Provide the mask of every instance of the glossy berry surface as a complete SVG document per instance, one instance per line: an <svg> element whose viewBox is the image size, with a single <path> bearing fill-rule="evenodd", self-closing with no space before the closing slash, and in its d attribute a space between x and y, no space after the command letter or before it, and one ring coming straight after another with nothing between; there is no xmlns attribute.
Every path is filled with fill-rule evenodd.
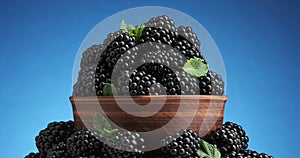
<svg viewBox="0 0 300 158"><path fill-rule="evenodd" d="M181 69L188 59L195 58L201 58L206 65L207 63L200 50L200 42L196 35L193 31L191 27L183 26L175 27L175 22L167 16L163 15L152 18L143 25L145 26L141 31L141 36L137 37L124 30L120 30L114 33L109 34L102 44L92 46L83 53L80 65L80 69L77 82L73 85L73 96L103 96L103 91L104 85L114 83L115 88L119 91L118 95L129 95L133 96L140 95L224 95L224 83L221 76L213 71L209 71L206 75L198 78L190 76Z"/></svg>
<svg viewBox="0 0 300 158"><path fill-rule="evenodd" d="M107 83L111 83L111 78L112 72L115 66L115 65L119 59L125 52L135 46L135 38L130 36L126 33L124 33L119 35L118 34L117 38L110 43L101 55L100 59L96 68L94 84L95 84L96 94L96 95L100 96L103 95L103 88L106 82Z"/></svg>
<svg viewBox="0 0 300 158"><path fill-rule="evenodd" d="M47 153L47 154L46 158L72 158L71 154L69 154L67 150L67 146L65 142L61 142L57 144L52 147L52 149L50 149Z"/></svg>
<svg viewBox="0 0 300 158"><path fill-rule="evenodd" d="M119 132L116 134L106 138L104 138L105 145L102 151L103 151L103 157L112 158L142 158L144 154L143 152L144 146L144 139L140 137L138 133L126 131L121 131L123 132Z"/></svg>
<svg viewBox="0 0 300 158"><path fill-rule="evenodd" d="M166 156L164 157L179 158L189 158L191 157L196 158L198 157L196 152L200 146L200 141L202 140L198 136L197 134L190 130L182 130L174 136L170 136L162 140L162 145L165 147L161 148L162 155Z"/></svg>
<svg viewBox="0 0 300 158"><path fill-rule="evenodd" d="M101 156L101 150L103 146L103 144L97 134L91 131L87 130L80 130L82 131L78 131L71 136L67 139L67 147L69 154L70 152L73 157L92 157Z"/></svg>
<svg viewBox="0 0 300 158"><path fill-rule="evenodd" d="M269 156L268 154L263 153L259 153L255 151L249 150L241 150L243 151L236 152L234 151L228 154L222 156L222 158L273 158L273 156Z"/></svg>
<svg viewBox="0 0 300 158"><path fill-rule="evenodd" d="M45 130L40 131L39 135L35 137L36 143L36 145L39 151L41 156L44 157L47 155L47 151L51 149L52 149L53 146L58 144L60 142L65 142L68 137L72 135L75 132L74 123L73 121L64 122L62 121L60 122L53 122L48 124L47 128L43 129Z"/></svg>
<svg viewBox="0 0 300 158"><path fill-rule="evenodd" d="M223 81L221 76L216 73L212 71L209 71L206 75L198 78L200 90L200 94L203 95L223 95L224 93L224 81Z"/></svg>
<svg viewBox="0 0 300 158"><path fill-rule="evenodd" d="M216 145L221 154L224 155L234 152L238 152L247 149L248 145L249 138L246 135L246 133L241 126L231 122L226 122L222 127L212 132L211 136L209 139L209 143Z"/></svg>
<svg viewBox="0 0 300 158"><path fill-rule="evenodd" d="M34 153L33 152L29 153L29 154L24 157L26 158L41 158L40 154L38 153Z"/></svg>

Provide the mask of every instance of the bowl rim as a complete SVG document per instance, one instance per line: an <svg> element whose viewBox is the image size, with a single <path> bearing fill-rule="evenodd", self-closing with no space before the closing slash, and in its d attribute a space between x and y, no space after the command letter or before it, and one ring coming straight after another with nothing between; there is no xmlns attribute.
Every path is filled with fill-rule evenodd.
<svg viewBox="0 0 300 158"><path fill-rule="evenodd" d="M205 100L214 100L227 101L228 97L229 96L223 95L151 95L146 95L142 96L70 96L69 99L71 102L82 101L102 100L114 100L115 98L118 99L127 99L131 98L137 100L151 99L152 98L156 99L168 97L166 98L171 99L182 99L187 100L185 99L192 100L196 99Z"/></svg>

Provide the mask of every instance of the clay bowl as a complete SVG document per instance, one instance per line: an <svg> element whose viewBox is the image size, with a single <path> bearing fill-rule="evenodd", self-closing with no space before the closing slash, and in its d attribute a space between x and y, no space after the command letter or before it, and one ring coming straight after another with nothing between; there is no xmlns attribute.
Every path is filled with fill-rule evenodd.
<svg viewBox="0 0 300 158"><path fill-rule="evenodd" d="M144 132L152 131L164 127L163 130L166 135L172 134L180 128L186 127L198 133L200 137L207 137L211 131L222 126L225 104L227 100L227 96L196 95L164 95L160 96L147 96L127 97L123 96L107 97L69 97L72 105L76 130L87 129L91 129L93 124L93 118L96 113L106 115L114 126L123 128L131 131ZM140 109L136 106L146 107L147 106L157 106L160 105L159 109L153 114L147 109ZM118 105L120 104L125 107L129 106L133 107L126 112ZM136 103L140 105L132 105L132 100ZM151 105L146 105L150 102L151 100Z"/></svg>

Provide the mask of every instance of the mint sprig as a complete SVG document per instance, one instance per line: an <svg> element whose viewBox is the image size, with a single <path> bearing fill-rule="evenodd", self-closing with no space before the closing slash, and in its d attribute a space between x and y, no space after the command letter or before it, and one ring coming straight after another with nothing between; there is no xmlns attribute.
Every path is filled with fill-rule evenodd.
<svg viewBox="0 0 300 158"><path fill-rule="evenodd" d="M106 83L105 84L103 90L103 96L114 96L112 95L117 94L117 92L114 86L112 85L114 84Z"/></svg>
<svg viewBox="0 0 300 158"><path fill-rule="evenodd" d="M201 158L221 158L221 154L215 146L210 144L203 140L201 140L200 144L200 148L201 149L197 150L197 155Z"/></svg>
<svg viewBox="0 0 300 158"><path fill-rule="evenodd" d="M112 135L117 133L118 131L118 129L112 129L111 125L105 116L99 114L95 114L93 120L93 125L96 132L100 134L104 137L108 137Z"/></svg>
<svg viewBox="0 0 300 158"><path fill-rule="evenodd" d="M129 35L135 37L135 38L137 42L142 34L142 32L145 27L144 25L139 25L134 27L134 26L130 24L126 24L124 20L122 20L122 22L120 26L120 29L124 29Z"/></svg>
<svg viewBox="0 0 300 158"><path fill-rule="evenodd" d="M188 60L186 60L188 61L184 64L183 69L185 72L193 76L198 77L205 76L203 75L207 74L208 70L208 65L204 63L204 60L199 58L192 58Z"/></svg>

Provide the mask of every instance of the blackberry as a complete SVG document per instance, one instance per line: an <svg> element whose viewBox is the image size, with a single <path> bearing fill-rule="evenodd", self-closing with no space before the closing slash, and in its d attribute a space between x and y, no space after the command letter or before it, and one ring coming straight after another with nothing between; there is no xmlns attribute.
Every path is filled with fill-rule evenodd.
<svg viewBox="0 0 300 158"><path fill-rule="evenodd" d="M223 124L222 128L219 128L212 132L212 133L208 141L210 143L216 145L216 146L223 156L224 155L229 154L229 153L242 151L248 147L248 141L249 141L248 137L245 132L241 126L231 122L225 122L227 123Z"/></svg>
<svg viewBox="0 0 300 158"><path fill-rule="evenodd" d="M108 34L106 39L103 42L103 44L97 45L93 45L85 50L82 55L81 61L80 64L81 69L83 69L88 68L88 67L97 65L100 59L100 57L103 52L109 44L111 42L116 39L118 35L125 33L125 31L124 30L120 30L113 33Z"/></svg>
<svg viewBox="0 0 300 158"><path fill-rule="evenodd" d="M170 31L174 32L176 31L175 22L171 19L169 19L169 17L165 15L161 15L163 16L159 16L151 18L148 22L144 24L146 28L147 27L153 27L157 28L160 27L164 29L166 29Z"/></svg>
<svg viewBox="0 0 300 158"><path fill-rule="evenodd" d="M72 158L72 156L68 153L67 148L67 146L65 142L62 142L58 143L59 144L53 146L52 149L49 150L47 154L46 158L62 158L60 157L67 158Z"/></svg>
<svg viewBox="0 0 300 158"><path fill-rule="evenodd" d="M103 88L105 83L111 83L111 76L115 65L120 57L128 50L135 46L135 38L128 35L128 33L124 33L119 35L118 35L116 39L111 42L104 51L100 58L100 62L99 60L96 70L95 79L95 87L97 96L99 96L103 95Z"/></svg>
<svg viewBox="0 0 300 158"><path fill-rule="evenodd" d="M210 70L209 71L205 76L203 76L198 78L199 82L200 92L201 95L223 95L224 93L224 81L223 81L221 76L214 72Z"/></svg>
<svg viewBox="0 0 300 158"><path fill-rule="evenodd" d="M273 157L268 155L264 153L259 153L255 151L249 150L243 150L239 152L236 152L234 151L230 153L223 156L221 157L224 158L273 158Z"/></svg>
<svg viewBox="0 0 300 158"><path fill-rule="evenodd" d="M149 93L153 84L156 84L156 78L148 74L144 71L142 71L134 70L132 74L130 76L129 71L126 71L122 72L120 78L119 76L117 80L118 82L118 89L117 87L118 94L125 94L129 92L131 96L140 95L149 95ZM131 78L128 80L129 76Z"/></svg>
<svg viewBox="0 0 300 158"><path fill-rule="evenodd" d="M125 33L125 31L124 30L120 30L113 33L108 34L106 39L103 42L103 44L97 45L93 45L85 50L82 55L81 61L80 64L81 71L87 72L87 73L91 72L95 73L95 68L99 61L100 61L100 57L103 52L109 44L111 42L116 39L119 35ZM92 80L93 85L87 84L91 81L85 81L88 80L84 77L88 75L85 73L79 72L78 76L78 80L74 86L73 89L73 96L94 96L95 94L94 80ZM93 67L93 69L90 68Z"/></svg>
<svg viewBox="0 0 300 158"><path fill-rule="evenodd" d="M75 132L74 123L73 121L64 122L62 121L60 122L53 122L48 124L47 128L44 129L40 131L39 135L35 137L36 143L36 145L40 153L41 157L45 157L47 154L47 153L52 147L60 142L65 142L67 138Z"/></svg>
<svg viewBox="0 0 300 158"><path fill-rule="evenodd" d="M29 153L29 154L24 157L26 158L41 158L40 154L38 153L34 153L33 152Z"/></svg>
<svg viewBox="0 0 300 158"><path fill-rule="evenodd" d="M119 132L116 134L107 138L104 138L105 142L105 144L103 150L103 157L108 158L142 158L144 154L143 149L144 151L145 146L144 145L144 139L140 137L141 136L137 133L133 132L128 132L130 131L125 132L121 131L123 132Z"/></svg>
<svg viewBox="0 0 300 158"><path fill-rule="evenodd" d="M193 58L195 57L200 58L204 60L204 63L207 63L206 62L203 56L199 50L190 42L185 38L176 32L173 32L166 29L160 28L162 27L157 28L151 27L145 27L142 32L142 34L139 40L139 43L152 42L161 43L166 44L175 48L181 52L187 59Z"/></svg>
<svg viewBox="0 0 300 158"><path fill-rule="evenodd" d="M90 67L83 69L82 68L79 72L78 80L73 87L73 96L95 96L96 94L94 83L95 81L95 75L96 67L94 66L90 66Z"/></svg>
<svg viewBox="0 0 300 158"><path fill-rule="evenodd" d="M200 142L201 140L199 136L197 134L190 130L182 130L174 136L169 136L166 138L162 140L162 143L163 147L161 148L162 154L166 156L166 157L177 158L183 158L198 157L196 153L200 146Z"/></svg>
<svg viewBox="0 0 300 158"><path fill-rule="evenodd" d="M178 31L178 35L179 34L185 38L190 42L199 50L200 50L200 43L199 39L198 39L196 34L193 32L191 27L179 26L177 30Z"/></svg>
<svg viewBox="0 0 300 158"><path fill-rule="evenodd" d="M117 94L125 94L129 91L131 95L145 95L154 94L159 95L164 94L173 95L190 94L194 95L199 93L199 88L197 79L191 76L183 71L177 71L173 72L170 68L162 64L150 62L151 63L144 64L139 67L136 70L135 69L131 75L129 71L121 71L121 75L117 78L117 88L120 93ZM131 78L128 80L129 76Z"/></svg>
<svg viewBox="0 0 300 158"><path fill-rule="evenodd" d="M71 136L67 139L67 147L69 154L70 152L73 157L94 157L101 156L101 148L103 147L103 143L100 140L96 133L93 132L88 130L82 130L76 132Z"/></svg>

